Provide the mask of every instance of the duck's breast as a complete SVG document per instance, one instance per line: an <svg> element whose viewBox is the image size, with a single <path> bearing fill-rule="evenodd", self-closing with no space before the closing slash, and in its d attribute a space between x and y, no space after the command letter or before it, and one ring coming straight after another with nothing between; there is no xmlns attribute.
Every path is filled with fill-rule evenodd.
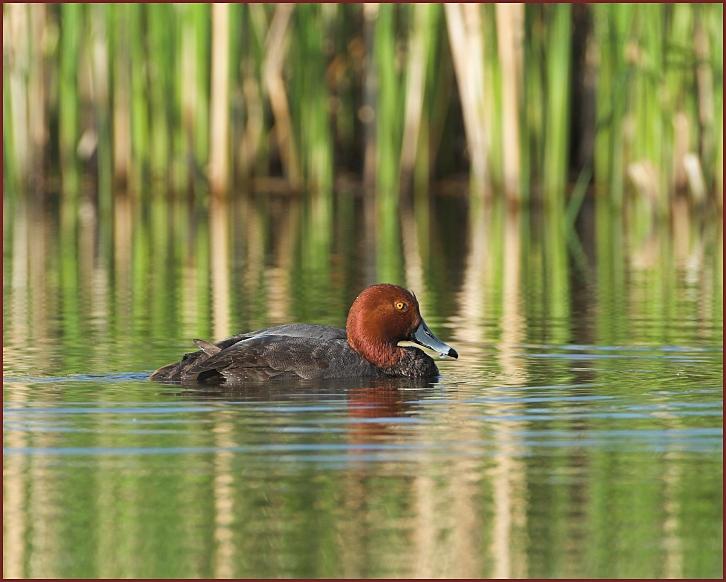
<svg viewBox="0 0 726 582"><path fill-rule="evenodd" d="M392 367L385 370L387 375L411 378L433 378L439 375L439 371L433 359L427 354L417 348L411 347L403 347L403 354L400 360Z"/></svg>

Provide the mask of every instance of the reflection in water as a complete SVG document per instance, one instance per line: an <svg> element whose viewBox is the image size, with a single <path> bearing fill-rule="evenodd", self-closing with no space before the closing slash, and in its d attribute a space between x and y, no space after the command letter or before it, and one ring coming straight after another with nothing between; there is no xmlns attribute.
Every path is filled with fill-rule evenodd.
<svg viewBox="0 0 726 582"><path fill-rule="evenodd" d="M457 196L413 200L401 209L399 228L375 237L366 233L363 201L341 193L333 211L312 202L261 195L195 209L184 202L143 205L131 194L115 197L112 223L93 213L75 223L58 222L52 209L26 201L4 229L4 576L242 576L679 577L719 575L722 565L722 236L720 224L693 221L661 231L623 231L616 220L586 214L576 234L554 218L481 205L469 208ZM380 278L376 264L416 291L431 328L460 352L459 362L441 362L442 377L435 382L375 381L272 383L245 390L154 385L141 374L193 347L191 338L217 339L236 331L296 320L343 326L348 305L363 286Z"/></svg>
<svg viewBox="0 0 726 582"><path fill-rule="evenodd" d="M227 215L228 209L226 204L221 204L218 199L213 199L210 205L209 217L210 231L211 284L212 290L213 316L213 338L220 338L228 337L234 333L230 331L230 305L229 299L231 291L229 276L229 261L228 224Z"/></svg>
<svg viewBox="0 0 726 582"><path fill-rule="evenodd" d="M406 410L402 394L395 386L391 387L385 385L353 389L348 392L348 409L351 422L349 441L354 444L359 443L364 444L377 437L394 437L396 430L391 424L391 419L403 416ZM354 421L360 419L359 423Z"/></svg>

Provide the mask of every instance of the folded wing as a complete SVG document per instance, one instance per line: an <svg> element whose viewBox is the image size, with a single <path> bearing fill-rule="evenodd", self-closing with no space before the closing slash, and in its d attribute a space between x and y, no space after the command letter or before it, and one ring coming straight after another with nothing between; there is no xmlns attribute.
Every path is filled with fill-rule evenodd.
<svg viewBox="0 0 726 582"><path fill-rule="evenodd" d="M164 366L153 372L150 377L151 380L166 382L178 382L189 376L195 368L199 367L217 352L223 351L233 346L241 341L270 336L280 336L289 338L296 337L325 341L330 340L346 340L345 330L326 326L311 324L285 324L270 328L238 334L212 344L202 340L195 340L195 344L202 349L198 351L186 353L179 362L175 362Z"/></svg>
<svg viewBox="0 0 726 582"><path fill-rule="evenodd" d="M293 378L314 379L331 378L347 376L378 376L379 371L353 351L344 339L324 339L267 334L263 334L250 338L244 339L199 362L182 373L181 381L185 383L220 384L231 384L264 381L274 378Z"/></svg>

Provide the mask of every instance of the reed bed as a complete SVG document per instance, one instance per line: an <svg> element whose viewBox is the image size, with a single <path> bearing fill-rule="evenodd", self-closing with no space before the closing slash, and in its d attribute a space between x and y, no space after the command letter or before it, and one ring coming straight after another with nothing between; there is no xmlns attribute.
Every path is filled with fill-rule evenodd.
<svg viewBox="0 0 726 582"><path fill-rule="evenodd" d="M89 203L108 214L113 197L128 193L140 199L162 196L227 197L281 183L290 191L304 192L323 222L331 222L330 204L339 178L358 180L375 203L377 219L387 220L410 191L420 192L439 180L468 176L470 197L506 200L510 205L544 205L575 216L586 194L616 212L628 203L642 222L668 214L679 197L698 207L723 206L723 5L624 5L339 5L7 4L3 6L4 33L3 56L4 185L6 198L59 192L70 216ZM388 219L382 237L396 238L398 225Z"/></svg>

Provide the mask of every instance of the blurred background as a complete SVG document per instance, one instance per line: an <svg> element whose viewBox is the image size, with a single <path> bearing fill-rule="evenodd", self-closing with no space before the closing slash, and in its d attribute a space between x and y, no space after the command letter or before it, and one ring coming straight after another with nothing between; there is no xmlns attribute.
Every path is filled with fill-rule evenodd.
<svg viewBox="0 0 726 582"><path fill-rule="evenodd" d="M471 5L3 4L3 171L4 569L5 576L207 576L719 577L722 573L723 193L723 4ZM238 331L297 320L343 326L349 305L362 287L378 280L413 288L431 329L461 353L459 362L442 362L442 380L423 390L356 386L319 393L203 396L146 383L145 373L191 350L191 338L219 339Z"/></svg>
<svg viewBox="0 0 726 582"><path fill-rule="evenodd" d="M4 156L6 193L18 198L27 189L58 197L66 204L90 203L104 211L121 191L141 200L215 194L237 197L252 189L277 189L331 197L336 185L349 182L369 189L387 213L406 192L464 178L470 197L504 198L518 204L542 203L577 212L584 188L592 184L615 208L632 202L638 213L668 214L678 194L698 205L721 205L723 189L723 6L714 4L624 5L377 5L357 5L15 5L4 8Z"/></svg>

